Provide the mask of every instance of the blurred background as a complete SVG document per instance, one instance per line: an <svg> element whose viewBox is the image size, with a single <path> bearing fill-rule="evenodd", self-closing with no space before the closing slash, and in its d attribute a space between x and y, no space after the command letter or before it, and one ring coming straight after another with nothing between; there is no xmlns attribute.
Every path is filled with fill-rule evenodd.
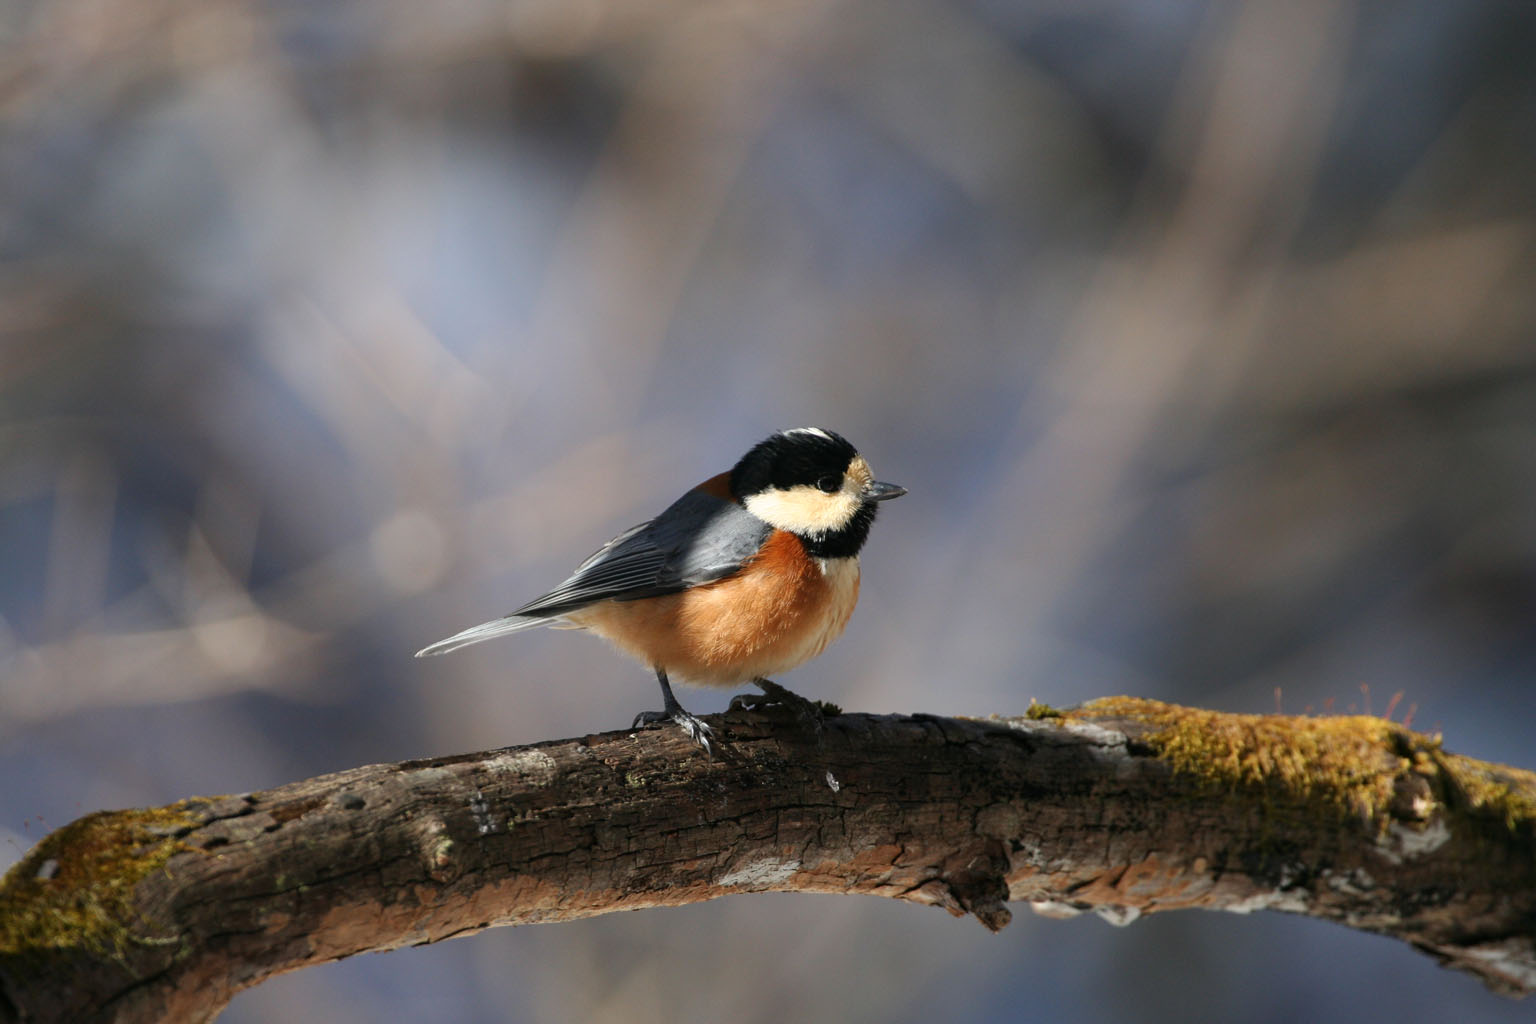
<svg viewBox="0 0 1536 1024"><path fill-rule="evenodd" d="M1536 24L1531 4L1473 3L912 0L297 2L279 0L11 0L0 13L0 867L48 831L88 811L268 787L329 770L616 729L657 700L649 675L590 638L542 632L420 662L412 651L541 593L611 534L649 516L776 428L816 424L842 431L911 496L885 507L866 551L863 602L842 642L783 682L854 710L988 715L1124 692L1242 712L1386 710L1469 754L1536 768ZM768 895L518 930L304 970L241 995L226 1021L808 1021L1529 1019L1529 1013L1393 942L1282 915L1157 915L1128 929L1020 915L1001 936L927 908L874 900ZM728 693L684 691L691 710L721 710Z"/></svg>

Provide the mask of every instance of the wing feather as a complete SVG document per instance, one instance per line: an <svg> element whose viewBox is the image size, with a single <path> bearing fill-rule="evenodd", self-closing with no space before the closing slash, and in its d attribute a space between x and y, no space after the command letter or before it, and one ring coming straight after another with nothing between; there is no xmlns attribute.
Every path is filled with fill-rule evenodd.
<svg viewBox="0 0 1536 1024"><path fill-rule="evenodd" d="M771 528L734 502L692 490L656 518L626 531L588 558L563 584L513 612L520 616L557 616L602 600L632 600L678 592L690 586L723 578L739 570L766 538Z"/></svg>
<svg viewBox="0 0 1536 1024"><path fill-rule="evenodd" d="M478 625L424 648L417 657L441 654L488 639L555 622L561 616L603 600L625 601L664 595L723 578L739 570L768 537L771 527L732 501L694 489L654 519L624 531L584 561L566 581L503 618Z"/></svg>

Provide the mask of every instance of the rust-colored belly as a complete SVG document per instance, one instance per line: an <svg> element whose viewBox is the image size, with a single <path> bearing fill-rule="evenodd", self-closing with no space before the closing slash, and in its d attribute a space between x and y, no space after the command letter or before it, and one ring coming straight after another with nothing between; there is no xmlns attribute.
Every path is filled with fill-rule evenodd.
<svg viewBox="0 0 1536 1024"><path fill-rule="evenodd" d="M856 603L860 584L857 558L818 561L808 558L796 537L776 533L747 567L731 577L672 595L626 602L605 601L567 616L572 623L591 630L651 666L663 668L670 677L698 685L728 686L792 669L821 653L844 629Z"/></svg>

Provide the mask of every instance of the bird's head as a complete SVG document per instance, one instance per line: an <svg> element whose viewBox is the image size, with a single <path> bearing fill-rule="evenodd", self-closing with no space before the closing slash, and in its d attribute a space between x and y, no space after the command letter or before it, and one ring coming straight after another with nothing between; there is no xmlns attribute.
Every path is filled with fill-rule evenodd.
<svg viewBox="0 0 1536 1024"><path fill-rule="evenodd" d="M773 527L799 535L814 556L826 558L856 556L875 517L878 502L906 494L904 487L877 481L864 457L841 435L819 428L799 428L778 433L755 445L736 465L729 476L732 494L747 510Z"/></svg>

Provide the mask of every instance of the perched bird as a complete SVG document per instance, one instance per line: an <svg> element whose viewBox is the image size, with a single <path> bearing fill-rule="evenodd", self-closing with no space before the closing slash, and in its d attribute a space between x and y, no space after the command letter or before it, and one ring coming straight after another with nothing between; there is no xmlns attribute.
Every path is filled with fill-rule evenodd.
<svg viewBox="0 0 1536 1024"><path fill-rule="evenodd" d="M779 432L754 446L731 470L699 483L654 519L621 533L581 564L566 581L503 618L480 624L422 649L416 657L440 654L496 637L543 625L590 630L653 668L662 688L664 710L638 714L632 727L672 720L708 751L711 728L680 706L668 681L674 678L698 685L729 686L752 680L769 693L786 694L766 677L796 667L819 654L844 631L860 590L858 557L880 502L906 493L905 488L875 480L865 459L840 435L815 427Z"/></svg>

